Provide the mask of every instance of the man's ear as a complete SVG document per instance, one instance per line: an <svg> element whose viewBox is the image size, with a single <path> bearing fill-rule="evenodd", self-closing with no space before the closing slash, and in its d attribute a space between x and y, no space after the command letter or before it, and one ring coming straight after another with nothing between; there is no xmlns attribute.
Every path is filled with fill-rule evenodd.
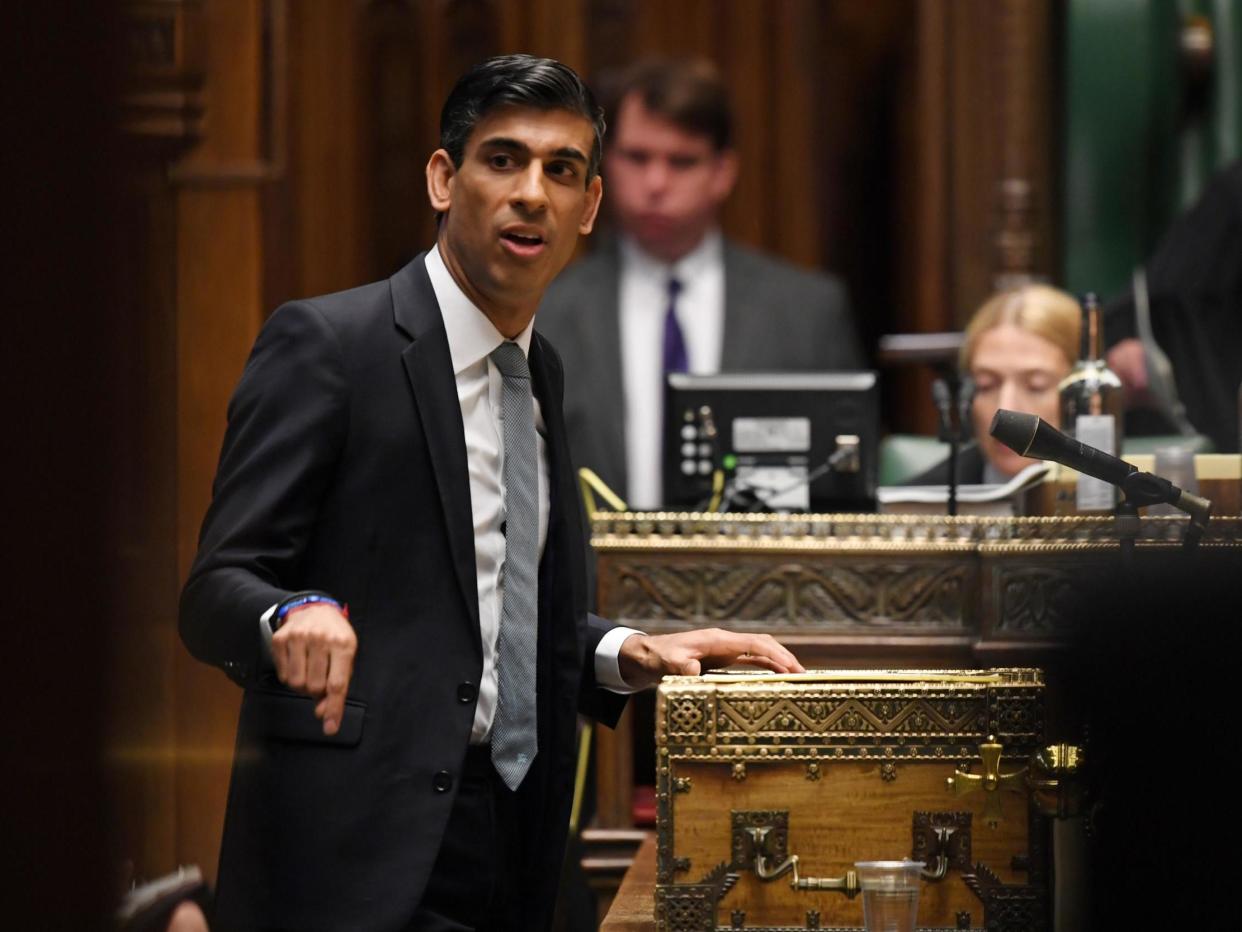
<svg viewBox="0 0 1242 932"><path fill-rule="evenodd" d="M426 167L426 174L428 198L433 210L439 213L446 213L451 205L451 193L456 170L451 158L445 149L441 148L432 153Z"/></svg>
<svg viewBox="0 0 1242 932"><path fill-rule="evenodd" d="M587 235L592 231L602 199L602 180L599 174L596 174L587 187L585 194L587 201L587 207L578 229L579 235Z"/></svg>
<svg viewBox="0 0 1242 932"><path fill-rule="evenodd" d="M740 165L737 152L733 149L725 149L716 156L716 163L712 186L712 191L717 203L723 203L728 197L737 183Z"/></svg>

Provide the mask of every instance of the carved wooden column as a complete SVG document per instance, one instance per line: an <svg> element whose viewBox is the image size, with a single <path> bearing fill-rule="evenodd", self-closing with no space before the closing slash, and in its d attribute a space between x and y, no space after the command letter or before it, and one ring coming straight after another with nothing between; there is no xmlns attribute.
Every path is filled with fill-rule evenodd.
<svg viewBox="0 0 1242 932"><path fill-rule="evenodd" d="M178 865L177 829L178 690L174 678L180 646L175 621L180 572L178 562L177 350L178 196L168 181L168 169L202 140L206 132L206 20L201 2L122 3L119 34L122 75L118 113L124 148L118 236L112 246L117 261L120 292L126 296L129 343L124 349L126 362L112 371L127 414L111 426L121 461L110 497L123 547L117 557L119 617L108 666L110 683L106 733L108 776L113 799L116 857L132 863L136 877L156 877Z"/></svg>
<svg viewBox="0 0 1242 932"><path fill-rule="evenodd" d="M202 137L204 111L203 90L204 42L201 4L195 0L148 1L124 3L121 37L127 76L121 102L121 125L124 132L135 140L153 147L156 153L167 159L175 158Z"/></svg>
<svg viewBox="0 0 1242 932"><path fill-rule="evenodd" d="M995 125L1000 135L999 165L995 184L997 203L994 235L993 282L996 289L1012 287L1051 273L1054 249L1052 244L1053 158L1056 143L1052 125L1052 11L1048 0L1002 0L996 5L994 71L997 89Z"/></svg>
<svg viewBox="0 0 1242 932"><path fill-rule="evenodd" d="M116 247L137 334L117 375L128 403L128 417L115 428L127 462L113 495L126 542L118 581L126 622L114 642L107 753L116 796L117 854L132 863L137 876L155 877L182 864L197 863L209 878L215 874L240 693L221 673L190 658L175 630L179 587L193 557L224 430L226 405L264 315L264 189L284 173L287 0L236 0L227 4L188 0L135 0L122 5L125 75L119 118L129 144L122 240Z"/></svg>

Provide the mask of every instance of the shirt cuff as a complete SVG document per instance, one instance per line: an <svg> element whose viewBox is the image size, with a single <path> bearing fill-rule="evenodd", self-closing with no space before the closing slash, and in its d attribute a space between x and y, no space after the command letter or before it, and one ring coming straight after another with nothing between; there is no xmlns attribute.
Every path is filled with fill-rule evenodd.
<svg viewBox="0 0 1242 932"><path fill-rule="evenodd" d="M274 668L274 661L272 651L272 643L273 633L271 625L271 621L280 603L274 603L260 616L259 624L261 639L261 658L265 668Z"/></svg>
<svg viewBox="0 0 1242 932"><path fill-rule="evenodd" d="M599 686L612 692L625 695L638 692L653 684L645 683L634 685L626 682L621 675L619 665L619 655L622 643L632 635L645 636L644 632L618 625L604 634L597 646L594 657L595 680Z"/></svg>

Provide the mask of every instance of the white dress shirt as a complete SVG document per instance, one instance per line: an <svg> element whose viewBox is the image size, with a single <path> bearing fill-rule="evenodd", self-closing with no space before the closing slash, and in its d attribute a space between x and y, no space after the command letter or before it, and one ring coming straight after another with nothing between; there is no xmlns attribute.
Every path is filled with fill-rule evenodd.
<svg viewBox="0 0 1242 932"><path fill-rule="evenodd" d="M498 696L496 657L502 609L504 560L505 556L503 442L501 414L502 373L489 356L505 339L482 311L473 304L456 283L436 247L428 252L424 262L444 321L465 434L474 534L479 615L483 653L483 668L471 738L472 743L484 743L490 733ZM618 658L621 642L636 631L617 627L600 641L594 657L596 682L619 693L634 691L620 676ZM540 558L546 541L550 506L546 427L538 399L534 398L534 413L537 432ZM513 340L528 356L534 321Z"/></svg>
<svg viewBox="0 0 1242 932"><path fill-rule="evenodd" d="M724 277L723 242L719 231L711 231L695 249L671 265L649 256L633 241L622 236L620 243L619 311L625 410L625 431L628 484L625 497L633 508L648 509L662 507L662 432L664 396L663 350L669 279L676 278L681 284L675 310L685 340L690 373L715 375L721 367L724 324Z"/></svg>

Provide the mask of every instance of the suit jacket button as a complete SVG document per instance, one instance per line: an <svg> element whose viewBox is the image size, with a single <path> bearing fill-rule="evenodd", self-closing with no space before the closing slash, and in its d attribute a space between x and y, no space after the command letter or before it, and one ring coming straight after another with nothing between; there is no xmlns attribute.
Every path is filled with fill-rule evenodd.
<svg viewBox="0 0 1242 932"><path fill-rule="evenodd" d="M441 793L447 792L452 788L453 782L451 774L447 771L440 771L435 774L433 778L433 786L436 792Z"/></svg>
<svg viewBox="0 0 1242 932"><path fill-rule="evenodd" d="M463 705L473 703L477 694L475 686L469 682L461 682L457 688L457 700Z"/></svg>

